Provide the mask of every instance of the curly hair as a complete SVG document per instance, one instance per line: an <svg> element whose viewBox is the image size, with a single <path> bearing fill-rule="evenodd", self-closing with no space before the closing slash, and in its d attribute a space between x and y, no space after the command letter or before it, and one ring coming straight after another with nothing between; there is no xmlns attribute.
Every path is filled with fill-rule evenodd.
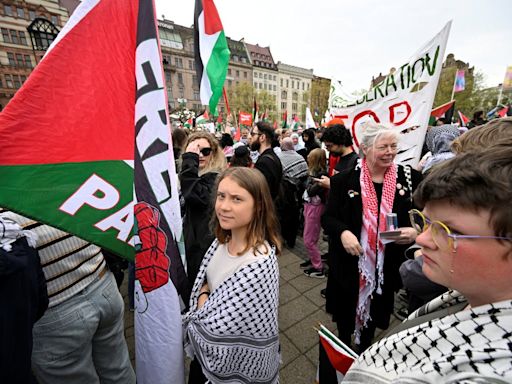
<svg viewBox="0 0 512 384"><path fill-rule="evenodd" d="M336 125L329 126L324 132L321 138L321 142L327 142L332 143L336 145L341 145L347 147L349 147L353 145L352 137L348 129L344 125L338 124L334 124Z"/></svg>

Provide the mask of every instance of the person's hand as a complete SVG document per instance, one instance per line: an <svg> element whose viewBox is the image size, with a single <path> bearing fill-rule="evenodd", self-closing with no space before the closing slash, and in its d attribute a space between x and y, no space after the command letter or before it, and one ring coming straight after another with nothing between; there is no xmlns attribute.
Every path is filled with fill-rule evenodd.
<svg viewBox="0 0 512 384"><path fill-rule="evenodd" d="M202 307L208 299L209 297L209 295L203 294L204 295L200 295L200 296L198 299L197 309L203 308ZM204 292L210 292L209 287L207 283L205 283L201 289L200 292L200 294Z"/></svg>
<svg viewBox="0 0 512 384"><path fill-rule="evenodd" d="M326 176L322 176L319 178L314 178L314 181L318 183L321 187L328 189L330 189L330 178Z"/></svg>
<svg viewBox="0 0 512 384"><path fill-rule="evenodd" d="M195 153L199 155L200 151L200 147L197 141L192 141L194 142L189 143L187 147L186 148L185 152L190 152Z"/></svg>
<svg viewBox="0 0 512 384"><path fill-rule="evenodd" d="M410 227L400 227L402 228L398 228L401 232L400 236L395 240L396 245L397 244L409 244L415 241L415 240L417 236L417 232L414 228Z"/></svg>
<svg viewBox="0 0 512 384"><path fill-rule="evenodd" d="M358 256L362 254L363 250L357 238L351 231L347 230L344 230L340 236L342 244L347 253L352 254L350 255Z"/></svg>

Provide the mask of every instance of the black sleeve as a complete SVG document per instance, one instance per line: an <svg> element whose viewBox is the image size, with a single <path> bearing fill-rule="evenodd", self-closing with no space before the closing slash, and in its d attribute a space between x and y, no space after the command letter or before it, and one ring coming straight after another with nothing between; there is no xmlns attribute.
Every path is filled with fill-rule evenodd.
<svg viewBox="0 0 512 384"><path fill-rule="evenodd" d="M346 175L344 172L331 177L330 182L330 190L325 211L321 220L323 228L329 236L339 238L342 232L349 229L348 225L342 221L342 218L340 213L344 204L344 200L346 197L345 185Z"/></svg>
<svg viewBox="0 0 512 384"><path fill-rule="evenodd" d="M209 207L211 202L211 195L215 185L216 174L210 173L200 176L198 175L199 169L199 154L188 152L182 155L182 168L179 176L182 194L186 204L193 204L196 206Z"/></svg>

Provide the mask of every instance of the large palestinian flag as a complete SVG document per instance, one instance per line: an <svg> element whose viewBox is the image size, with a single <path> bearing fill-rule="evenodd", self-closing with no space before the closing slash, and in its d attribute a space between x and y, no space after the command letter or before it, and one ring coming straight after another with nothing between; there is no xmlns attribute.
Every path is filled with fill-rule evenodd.
<svg viewBox="0 0 512 384"><path fill-rule="evenodd" d="M218 114L216 108L223 89L229 62L230 53L227 43L222 24L213 0L196 0L195 4L194 23L195 60L198 79L200 79L200 94L202 105L209 105L210 112L216 117Z"/></svg>
<svg viewBox="0 0 512 384"><path fill-rule="evenodd" d="M88 240L127 258L133 259L136 245L136 307L135 320L137 375L137 383L183 383L183 357L179 294L185 287L185 274L176 241L183 238L168 118L166 93L152 0L83 0L69 21L24 85L0 114L0 205Z"/></svg>

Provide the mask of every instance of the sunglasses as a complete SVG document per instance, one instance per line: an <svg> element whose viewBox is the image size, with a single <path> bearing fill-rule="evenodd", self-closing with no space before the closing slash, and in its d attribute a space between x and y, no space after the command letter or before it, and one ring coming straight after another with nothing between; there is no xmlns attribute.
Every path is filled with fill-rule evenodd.
<svg viewBox="0 0 512 384"><path fill-rule="evenodd" d="M211 154L212 150L212 148L208 147L207 147L200 149L199 153L200 152L203 156L209 156Z"/></svg>
<svg viewBox="0 0 512 384"><path fill-rule="evenodd" d="M455 234L447 225L440 221L432 221L425 216L419 210L414 209L409 211L409 216L412 226L419 233L425 232L426 230L430 228L432 238L437 247L442 250L447 252L449 251L456 252L457 248L457 241L464 239L494 239L511 241L512 239L508 237L488 236Z"/></svg>

